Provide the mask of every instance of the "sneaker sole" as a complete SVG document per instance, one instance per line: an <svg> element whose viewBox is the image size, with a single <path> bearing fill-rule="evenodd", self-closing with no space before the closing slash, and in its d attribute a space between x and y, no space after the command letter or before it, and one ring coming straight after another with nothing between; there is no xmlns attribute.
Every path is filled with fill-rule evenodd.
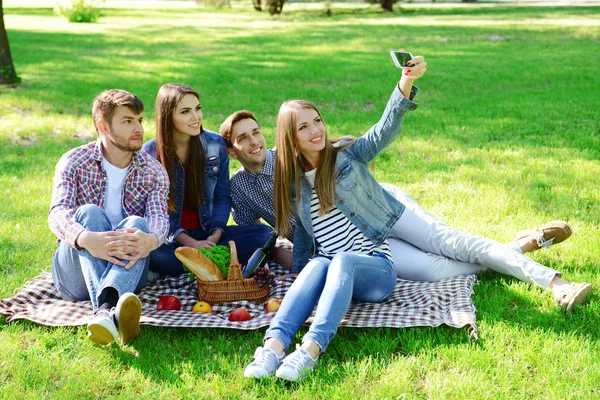
<svg viewBox="0 0 600 400"><path fill-rule="evenodd" d="M138 297L131 293L127 293L121 297L117 305L115 314L117 322L119 337L122 344L126 344L133 338L140 336L140 329L139 322L142 312L142 305Z"/></svg>
<svg viewBox="0 0 600 400"><path fill-rule="evenodd" d="M88 339L99 345L108 345L115 341L118 335L118 333L111 330L101 324L89 324L88 327Z"/></svg>

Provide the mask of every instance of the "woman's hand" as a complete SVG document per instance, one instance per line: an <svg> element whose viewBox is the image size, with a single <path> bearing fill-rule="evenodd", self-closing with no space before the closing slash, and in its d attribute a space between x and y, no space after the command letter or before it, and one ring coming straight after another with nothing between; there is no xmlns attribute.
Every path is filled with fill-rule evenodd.
<svg viewBox="0 0 600 400"><path fill-rule="evenodd" d="M427 64L423 56L417 56L410 60L407 64L409 67L402 70L402 77L398 85L399 89L405 98L409 99L414 81L419 78L423 76L426 71L426 66Z"/></svg>
<svg viewBox="0 0 600 400"><path fill-rule="evenodd" d="M216 244L208 239L206 240L200 240L196 241L195 249L196 248L202 248L209 249L215 246Z"/></svg>

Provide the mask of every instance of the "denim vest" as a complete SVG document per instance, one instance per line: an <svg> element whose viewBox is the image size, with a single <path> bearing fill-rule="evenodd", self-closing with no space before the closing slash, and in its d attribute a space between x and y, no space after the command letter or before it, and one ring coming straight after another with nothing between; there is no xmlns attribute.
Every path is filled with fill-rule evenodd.
<svg viewBox="0 0 600 400"><path fill-rule="evenodd" d="M397 89L392 93L381 119L367 132L348 147L338 153L334 169L335 205L360 231L377 245L386 240L390 230L404 212L404 205L382 188L369 171L368 164L376 155L392 143L400 133L404 116L407 111L416 109L417 105L411 101L416 94L418 88L414 87L409 101ZM299 272L313 255L316 247L311 219L310 206L312 189L306 177L301 173L299 188L300 194L297 203L293 192L292 201L293 212L297 216L294 234L293 257L293 272Z"/></svg>
<svg viewBox="0 0 600 400"><path fill-rule="evenodd" d="M198 208L201 229L210 232L216 229L224 230L227 224L231 208L231 201L229 177L229 158L223 137L213 132L205 130L199 135L206 157L205 182L206 194L205 205ZM175 204L175 211L169 214L169 232L167 240L172 242L181 232L186 232L180 225L183 207L185 175L184 168L181 162L176 158L174 162L174 178L176 183ZM153 157L157 158L156 144L155 139L151 140L144 144L143 149Z"/></svg>

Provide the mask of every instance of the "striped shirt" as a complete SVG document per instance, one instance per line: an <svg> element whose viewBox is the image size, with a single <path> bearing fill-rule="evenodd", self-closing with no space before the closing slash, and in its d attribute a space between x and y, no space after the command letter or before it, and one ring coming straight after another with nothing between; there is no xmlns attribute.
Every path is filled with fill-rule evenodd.
<svg viewBox="0 0 600 400"><path fill-rule="evenodd" d="M335 206L324 215L319 215L320 202L314 188L314 181L316 169L305 173L312 187L311 206L310 206L312 226L317 244L317 253L328 257L332 257L336 254L342 252L350 252L361 254L371 255L376 252L385 255L388 260L392 261L392 255L387 240L383 242L380 246L377 246L366 236Z"/></svg>

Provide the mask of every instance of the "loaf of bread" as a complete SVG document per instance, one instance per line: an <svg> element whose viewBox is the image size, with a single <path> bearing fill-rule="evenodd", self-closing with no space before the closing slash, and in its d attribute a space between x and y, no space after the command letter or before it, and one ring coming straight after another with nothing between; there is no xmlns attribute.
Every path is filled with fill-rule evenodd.
<svg viewBox="0 0 600 400"><path fill-rule="evenodd" d="M222 273L218 266L211 260L194 248L184 246L176 249L175 254L178 259L199 279L203 281L217 281L224 280Z"/></svg>

